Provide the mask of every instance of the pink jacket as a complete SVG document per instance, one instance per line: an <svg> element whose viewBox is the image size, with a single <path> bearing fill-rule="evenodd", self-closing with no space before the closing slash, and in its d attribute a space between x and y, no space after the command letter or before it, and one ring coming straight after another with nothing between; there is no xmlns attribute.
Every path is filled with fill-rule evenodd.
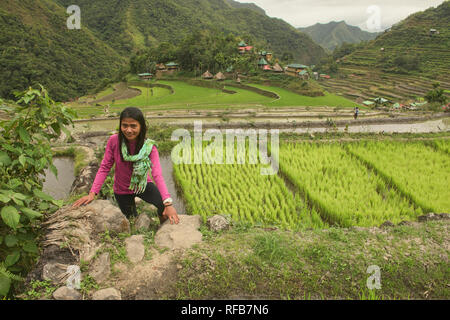
<svg viewBox="0 0 450 320"><path fill-rule="evenodd" d="M115 172L113 189L114 193L121 194L134 194L129 188L133 167L133 163L131 162L122 161L120 155L119 141L118 134L113 134L108 140L105 150L105 154L90 191L98 194L102 186L114 163L115 163ZM159 155L156 146L153 147L149 157L152 163L151 174L157 187L160 192L163 201L171 197L168 191L163 177L159 159ZM134 154L136 142L130 142L130 150L131 154ZM152 181L149 174L147 179L148 183Z"/></svg>

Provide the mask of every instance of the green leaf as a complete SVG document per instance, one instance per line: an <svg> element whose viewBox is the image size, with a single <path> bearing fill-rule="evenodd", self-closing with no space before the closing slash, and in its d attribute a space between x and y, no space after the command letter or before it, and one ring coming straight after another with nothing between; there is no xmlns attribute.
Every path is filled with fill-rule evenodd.
<svg viewBox="0 0 450 320"><path fill-rule="evenodd" d="M23 212L30 220L37 218L42 217L42 214L38 212L28 208L23 207L18 209Z"/></svg>
<svg viewBox="0 0 450 320"><path fill-rule="evenodd" d="M58 176L57 168L52 164L49 164L51 165L49 166L50 170L55 176L55 177L59 177Z"/></svg>
<svg viewBox="0 0 450 320"><path fill-rule="evenodd" d="M0 236L0 246L2 244L3 240L3 236Z"/></svg>
<svg viewBox="0 0 450 320"><path fill-rule="evenodd" d="M12 178L9 182L9 186L13 189L21 185L22 185L22 183L19 179L15 178L13 180Z"/></svg>
<svg viewBox="0 0 450 320"><path fill-rule="evenodd" d="M19 127L18 131L19 135L22 140L23 141L28 144L30 141L30 137L28 133L23 127Z"/></svg>
<svg viewBox="0 0 450 320"><path fill-rule="evenodd" d="M24 183L25 188L29 191L31 191L31 185L27 182Z"/></svg>
<svg viewBox="0 0 450 320"><path fill-rule="evenodd" d="M61 134L61 129L59 124L58 123L55 123L51 124L51 126L58 136Z"/></svg>
<svg viewBox="0 0 450 320"><path fill-rule="evenodd" d="M10 197L8 197L5 195L0 193L0 201L4 203L8 203L10 201Z"/></svg>
<svg viewBox="0 0 450 320"><path fill-rule="evenodd" d="M19 200L20 199L13 198L14 203L15 203L20 206L24 206L24 205L23 201Z"/></svg>
<svg viewBox="0 0 450 320"><path fill-rule="evenodd" d="M64 200L55 200L53 201L52 202L52 203L60 208L63 206L64 202Z"/></svg>
<svg viewBox="0 0 450 320"><path fill-rule="evenodd" d="M3 151L0 151L0 165L10 166L9 165L11 164L11 160L7 153Z"/></svg>
<svg viewBox="0 0 450 320"><path fill-rule="evenodd" d="M48 203L42 202L41 202L38 207L41 211L44 211L48 209L49 207Z"/></svg>
<svg viewBox="0 0 450 320"><path fill-rule="evenodd" d="M11 283L11 279L10 279L4 275L5 274L0 273L0 296L5 296L8 294L10 287Z"/></svg>
<svg viewBox="0 0 450 320"><path fill-rule="evenodd" d="M30 253L38 253L38 248L35 242L33 241L27 241L23 246L23 250Z"/></svg>
<svg viewBox="0 0 450 320"><path fill-rule="evenodd" d="M24 155L20 155L19 158L19 162L23 165L21 166L25 166L26 161L26 157Z"/></svg>
<svg viewBox="0 0 450 320"><path fill-rule="evenodd" d="M5 206L1 211L1 216L6 225L14 229L16 229L19 223L20 217L20 216L16 208L11 206Z"/></svg>
<svg viewBox="0 0 450 320"><path fill-rule="evenodd" d="M37 197L47 201L53 201L54 199L49 195L45 193L38 189L34 189L33 192Z"/></svg>
<svg viewBox="0 0 450 320"><path fill-rule="evenodd" d="M17 237L14 235L6 235L5 238L5 243L7 247L13 247L17 245L18 241Z"/></svg>
<svg viewBox="0 0 450 320"><path fill-rule="evenodd" d="M13 197L21 200L26 200L27 198L27 196L21 193L15 193L14 192Z"/></svg>
<svg viewBox="0 0 450 320"><path fill-rule="evenodd" d="M20 251L16 251L6 257L5 262L6 267L9 267L13 265L19 260L20 256Z"/></svg>

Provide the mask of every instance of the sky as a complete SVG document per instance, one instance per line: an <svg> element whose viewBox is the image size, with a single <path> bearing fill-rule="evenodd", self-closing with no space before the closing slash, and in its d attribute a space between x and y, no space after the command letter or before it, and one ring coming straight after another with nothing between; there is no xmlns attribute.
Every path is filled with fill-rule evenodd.
<svg viewBox="0 0 450 320"><path fill-rule="evenodd" d="M411 14L419 11L423 11L431 7L436 7L445 1L443 0L234 0L243 3L253 3L265 10L267 15L271 17L281 18L295 27L305 27L313 25L317 23L327 23L333 21L340 21L344 20L349 25L357 26L366 31L375 32L381 31L406 18Z"/></svg>

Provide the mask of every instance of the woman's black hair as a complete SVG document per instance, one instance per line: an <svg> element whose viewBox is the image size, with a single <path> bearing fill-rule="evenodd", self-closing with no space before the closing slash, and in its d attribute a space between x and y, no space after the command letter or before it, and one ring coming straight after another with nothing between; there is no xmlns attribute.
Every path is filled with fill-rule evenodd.
<svg viewBox="0 0 450 320"><path fill-rule="evenodd" d="M122 120L125 118L131 118L139 122L140 126L140 132L138 136L134 155L135 154L139 153L140 150L145 142L147 129L145 118L141 110L135 107L127 107L122 111L120 115L119 132L119 147L120 149L123 141L126 143L127 149L130 155L130 149L128 141L125 137L121 129ZM123 152L119 152L122 161L124 161L122 153Z"/></svg>

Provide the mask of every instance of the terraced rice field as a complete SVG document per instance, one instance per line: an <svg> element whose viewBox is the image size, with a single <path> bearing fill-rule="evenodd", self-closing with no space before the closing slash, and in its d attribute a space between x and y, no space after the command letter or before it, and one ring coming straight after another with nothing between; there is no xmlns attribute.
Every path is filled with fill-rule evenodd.
<svg viewBox="0 0 450 320"><path fill-rule="evenodd" d="M180 164L174 166L175 178L185 197L189 214L200 214L205 218L216 213L227 214L234 220L265 226L277 226L293 230L305 228L322 228L332 225L345 227L356 226L378 226L387 220L396 223L415 220L424 213L433 212L450 212L450 170L449 140L437 139L433 141L376 141L320 143L298 142L286 142L280 144L279 171L277 175L265 176L260 174L261 164Z"/></svg>
<svg viewBox="0 0 450 320"><path fill-rule="evenodd" d="M340 94L353 100L359 98L366 100L375 98L380 96L398 102L405 102L408 100L414 100L424 96L428 91L432 89L432 84L436 81L417 76L408 76L382 73L375 70L371 70L369 66L341 66L340 71L347 75L346 78L334 78L321 81L320 84L326 88L331 92ZM445 89L450 89L450 83L441 80L441 86Z"/></svg>

